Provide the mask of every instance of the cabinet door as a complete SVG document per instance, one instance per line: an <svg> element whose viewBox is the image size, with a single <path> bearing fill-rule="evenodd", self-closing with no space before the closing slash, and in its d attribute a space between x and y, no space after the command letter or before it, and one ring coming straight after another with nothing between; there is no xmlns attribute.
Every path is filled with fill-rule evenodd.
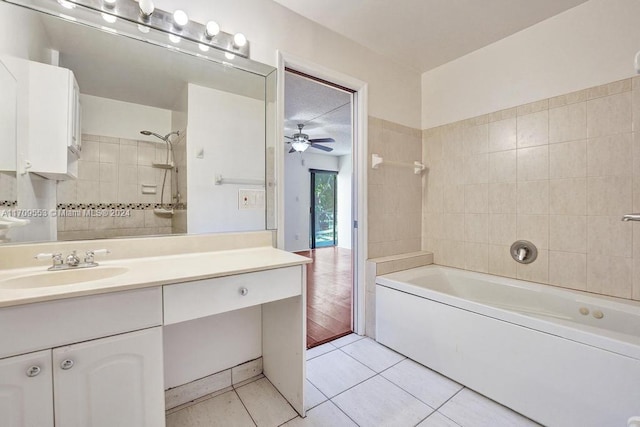
<svg viewBox="0 0 640 427"><path fill-rule="evenodd" d="M152 427L165 426L164 401L162 343L161 327L148 329L53 349L55 412L56 426L71 427Z"/></svg>
<svg viewBox="0 0 640 427"><path fill-rule="evenodd" d="M53 405L51 359L51 350L46 350L40 352L0 359L0 424L4 427L53 427Z"/></svg>

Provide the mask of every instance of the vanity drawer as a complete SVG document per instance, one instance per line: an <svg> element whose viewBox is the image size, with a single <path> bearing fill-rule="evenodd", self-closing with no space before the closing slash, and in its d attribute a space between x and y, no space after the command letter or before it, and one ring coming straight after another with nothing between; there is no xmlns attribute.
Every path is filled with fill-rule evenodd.
<svg viewBox="0 0 640 427"><path fill-rule="evenodd" d="M302 292L302 266L289 267L190 282L163 286L164 316L164 325L181 322L265 303L298 295Z"/></svg>
<svg viewBox="0 0 640 427"><path fill-rule="evenodd" d="M0 308L0 358L54 347L161 325L162 317L162 295L160 287L142 289L71 298L4 308Z"/></svg>

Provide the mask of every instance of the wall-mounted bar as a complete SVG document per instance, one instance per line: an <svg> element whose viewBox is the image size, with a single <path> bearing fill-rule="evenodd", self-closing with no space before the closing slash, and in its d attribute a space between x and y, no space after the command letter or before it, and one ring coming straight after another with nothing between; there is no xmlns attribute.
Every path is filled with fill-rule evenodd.
<svg viewBox="0 0 640 427"><path fill-rule="evenodd" d="M372 156L372 168L377 170L380 165L385 164L403 167L408 167L414 169L414 174L419 174L426 169L425 165L421 162L415 161L412 163L408 163L392 161L384 160L384 158L379 155L374 153Z"/></svg>
<svg viewBox="0 0 640 427"><path fill-rule="evenodd" d="M627 214L622 217L622 221L640 221L640 214L636 213L632 214Z"/></svg>
<svg viewBox="0 0 640 427"><path fill-rule="evenodd" d="M225 178L221 175L216 175L215 180L215 185L235 184L238 185L247 185L264 186L266 183L262 180L247 179Z"/></svg>

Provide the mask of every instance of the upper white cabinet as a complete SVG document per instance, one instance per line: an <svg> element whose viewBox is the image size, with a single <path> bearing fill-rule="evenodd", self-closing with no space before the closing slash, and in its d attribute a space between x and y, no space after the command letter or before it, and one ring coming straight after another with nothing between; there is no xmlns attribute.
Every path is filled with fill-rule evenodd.
<svg viewBox="0 0 640 427"><path fill-rule="evenodd" d="M12 57L3 57L3 61L18 81L18 107L19 129L23 131L23 137L18 141L25 161L29 163L27 170L50 179L63 180L77 177L78 169L78 160L81 147L81 117L79 89L73 73L68 69Z"/></svg>

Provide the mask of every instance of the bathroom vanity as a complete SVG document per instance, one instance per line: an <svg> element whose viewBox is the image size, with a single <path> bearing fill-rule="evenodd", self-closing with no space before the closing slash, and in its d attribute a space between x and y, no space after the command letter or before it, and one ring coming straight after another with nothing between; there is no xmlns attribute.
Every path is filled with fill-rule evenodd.
<svg viewBox="0 0 640 427"><path fill-rule="evenodd" d="M100 266L82 270L46 271L46 266L0 270L0 411L7 426L163 426L165 417L163 346L163 327L249 307L261 306L262 356L265 375L300 414L304 416L305 284L305 264L309 259L270 247L271 232L228 235L162 237L138 241L131 239L118 241L54 243L13 247L12 258L48 249L68 252L99 244L110 245L113 256L122 258L102 261ZM158 254L163 239L172 239L173 254ZM152 256L133 258L137 250L150 250Z"/></svg>

